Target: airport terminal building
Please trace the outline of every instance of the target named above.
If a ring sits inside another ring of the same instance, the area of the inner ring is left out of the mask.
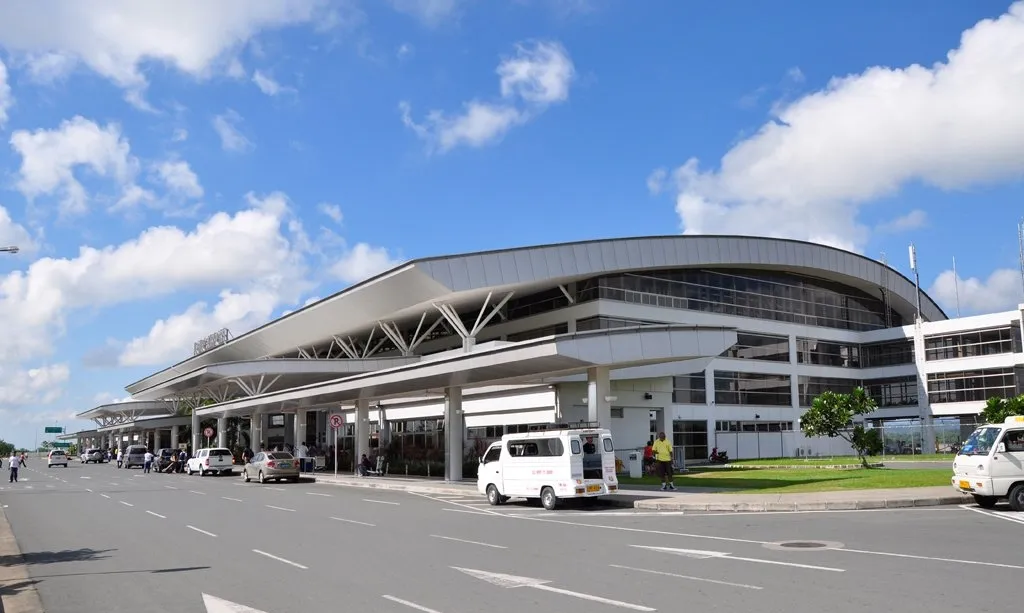
[[[715,446],[736,458],[848,453],[837,441],[803,438],[797,421],[818,393],[864,386],[880,407],[869,422],[884,429],[888,453],[921,453],[960,440],[962,429],[972,427],[987,397],[1024,392],[1024,348],[1021,341],[1021,310],[952,319],[909,279],[881,262],[839,249],[791,240],[730,236],[665,236],[566,243],[414,260],[232,339],[224,332],[197,346],[195,355],[127,386],[132,402],[96,407],[80,415],[97,423],[97,430],[76,435],[84,442],[144,441],[153,447],[178,446],[182,427],[191,429],[193,446],[212,431],[221,444],[228,443],[229,418],[243,418],[231,439],[251,446],[305,443],[338,448],[353,457],[381,452],[413,462],[441,461],[448,478],[458,478],[477,452],[499,436],[550,423],[595,422],[611,429],[620,452],[642,447],[655,431],[666,431],[675,442],[678,462],[704,460]]]

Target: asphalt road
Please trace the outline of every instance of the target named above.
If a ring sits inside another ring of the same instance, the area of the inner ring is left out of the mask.
[[[32,467],[17,485],[1,484],[0,498],[48,613],[110,612],[187,613],[207,611],[203,594],[269,613],[306,613],[319,610],[448,613],[547,611],[582,612],[712,610],[802,613],[907,610],[1010,611],[1018,606],[1010,586],[1024,579],[1024,561],[1017,545],[1024,537],[1024,520],[1005,510],[990,512],[958,507],[883,511],[733,514],[676,514],[581,507],[549,512],[520,503],[493,508],[476,497],[434,497],[379,490],[311,484],[244,484],[237,478],[152,474],[74,463],[69,469]],[[778,546],[782,541],[823,542],[820,548]],[[212,601],[210,611],[228,610]]]

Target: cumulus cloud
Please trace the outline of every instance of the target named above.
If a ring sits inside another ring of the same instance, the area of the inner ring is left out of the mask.
[[[52,130],[40,129],[34,131],[20,130],[13,133],[10,140],[12,147],[22,160],[17,176],[17,188],[27,198],[31,200],[39,196],[61,194],[60,210],[64,214],[81,214],[88,210],[89,196],[84,186],[76,177],[76,171],[84,168],[101,177],[112,179],[121,191],[120,199],[123,204],[131,204],[143,198],[144,194],[134,182],[140,163],[131,153],[129,142],[122,135],[120,125],[111,123],[103,126],[80,116],[62,122],[58,128]]]
[[[920,228],[926,225],[928,220],[927,213],[920,209],[915,209],[904,215],[889,220],[878,225],[876,229],[881,232],[888,233],[898,233]]]
[[[0,368],[0,379],[3,383],[0,387],[0,406],[25,406],[41,404],[48,404],[60,398],[63,394],[65,385],[70,377],[70,370],[67,364],[60,363],[27,369],[16,369],[12,371]]]
[[[204,191],[197,176],[188,163],[180,160],[166,160],[156,165],[154,169],[157,176],[164,186],[173,193],[189,198],[202,198]]]
[[[0,59],[0,129],[4,128],[6,123],[9,118],[9,109],[14,105],[14,99],[11,88],[8,81],[8,72],[4,62]]]
[[[250,151],[254,146],[250,140],[238,129],[238,124],[242,123],[242,117],[235,110],[228,109],[225,113],[215,116],[212,122],[213,127],[221,140],[222,148],[227,151],[236,152],[243,152]]]
[[[959,47],[949,52],[946,61],[929,66],[914,65],[903,68],[872,67],[859,74],[833,79],[825,88],[777,108],[774,119],[725,154],[717,170],[703,170],[696,158],[688,161],[674,173],[678,189],[676,205],[685,233],[720,233],[768,235],[803,239],[854,249],[862,248],[870,232],[858,218],[858,209],[866,203],[894,193],[913,180],[948,191],[1019,177],[1024,173],[1024,114],[1019,110],[1024,96],[1024,2],[1017,2],[1000,18],[981,21],[963,33]]]
[[[461,113],[450,115],[438,110],[430,111],[422,123],[413,119],[411,106],[406,100],[398,103],[402,123],[420,138],[427,142],[430,150],[444,153],[460,146],[476,148],[497,142],[514,126],[527,123],[552,105],[562,103],[568,99],[570,87],[575,75],[575,66],[561,43],[546,41],[516,44],[515,54],[502,60],[497,69],[501,96],[500,101],[486,102],[475,100],[464,103]]]
[[[997,269],[984,279],[976,277],[961,278],[950,269],[939,274],[929,290],[929,294],[950,313],[954,312],[958,294],[961,314],[993,312],[1015,309],[1024,302],[1024,290],[1022,284],[1020,271],[1015,269]]]
[[[248,0],[223,0],[213,3],[202,0],[179,0],[175,2],[137,2],[133,0],[111,0],[101,3],[40,0],[22,4],[0,3],[0,46],[18,54],[36,78],[48,80],[62,77],[79,65],[83,65],[110,80],[125,91],[126,99],[140,108],[147,108],[144,93],[148,83],[143,70],[144,62],[160,62],[199,79],[229,70],[242,46],[263,31],[313,22],[318,24],[333,23],[331,4],[326,0],[283,0],[271,2],[252,2]]]
[[[364,242],[359,242],[353,247],[347,250],[331,269],[334,276],[348,284],[354,284],[381,273],[400,264],[401,260],[392,257],[385,248],[372,246]]]
[[[343,220],[343,213],[339,205],[325,202],[319,204],[318,208],[320,212],[331,219],[337,224],[341,224]]]
[[[29,252],[34,250],[36,246],[29,233],[22,225],[15,222],[11,217],[7,209],[0,204],[0,247],[17,246],[19,250]],[[7,257],[7,254],[0,254],[0,257]]]
[[[282,86],[281,84],[266,73],[256,70],[252,78],[253,82],[261,92],[269,96],[277,96],[283,94],[295,92],[294,88]]]

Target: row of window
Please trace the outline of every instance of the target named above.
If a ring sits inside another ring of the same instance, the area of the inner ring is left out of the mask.
[[[879,407],[908,406],[918,404],[917,378],[913,375],[863,381],[856,379],[798,376],[799,406],[810,406],[814,398],[824,392],[849,393],[859,386],[863,386]],[[715,398],[715,404],[786,406],[792,406],[791,377],[787,375],[714,371]],[[673,402],[679,404],[705,404],[706,398],[703,374],[693,374],[673,377]]]
[[[716,421],[716,432],[786,432],[793,431],[795,424],[791,421]]]
[[[929,336],[925,338],[925,354],[928,361],[1010,353],[1022,351],[1021,332],[1019,322],[1013,322],[1010,326],[986,330],[979,330],[939,336]]]
[[[1016,395],[1016,377],[1013,368],[999,368],[968,371],[933,373],[928,375],[927,381],[929,401],[933,403],[984,401],[993,396],[1004,397]]]

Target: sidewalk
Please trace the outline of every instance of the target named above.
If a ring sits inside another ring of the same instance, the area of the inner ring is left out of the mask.
[[[38,581],[30,578],[17,542],[2,509],[0,509],[0,613],[35,613],[43,610],[40,598],[35,586]]]
[[[813,493],[791,493],[735,494],[685,488],[674,492],[663,492],[657,489],[622,488],[619,494],[605,498],[608,502],[617,507],[647,510],[707,512],[741,512],[851,510],[919,507],[973,503],[972,496],[959,494],[948,486],[918,488],[832,491]],[[431,495],[484,497],[477,492],[475,481],[449,483],[439,479],[404,477],[357,477],[349,475],[334,476],[317,474],[314,480],[319,483],[340,486],[383,489]]]

